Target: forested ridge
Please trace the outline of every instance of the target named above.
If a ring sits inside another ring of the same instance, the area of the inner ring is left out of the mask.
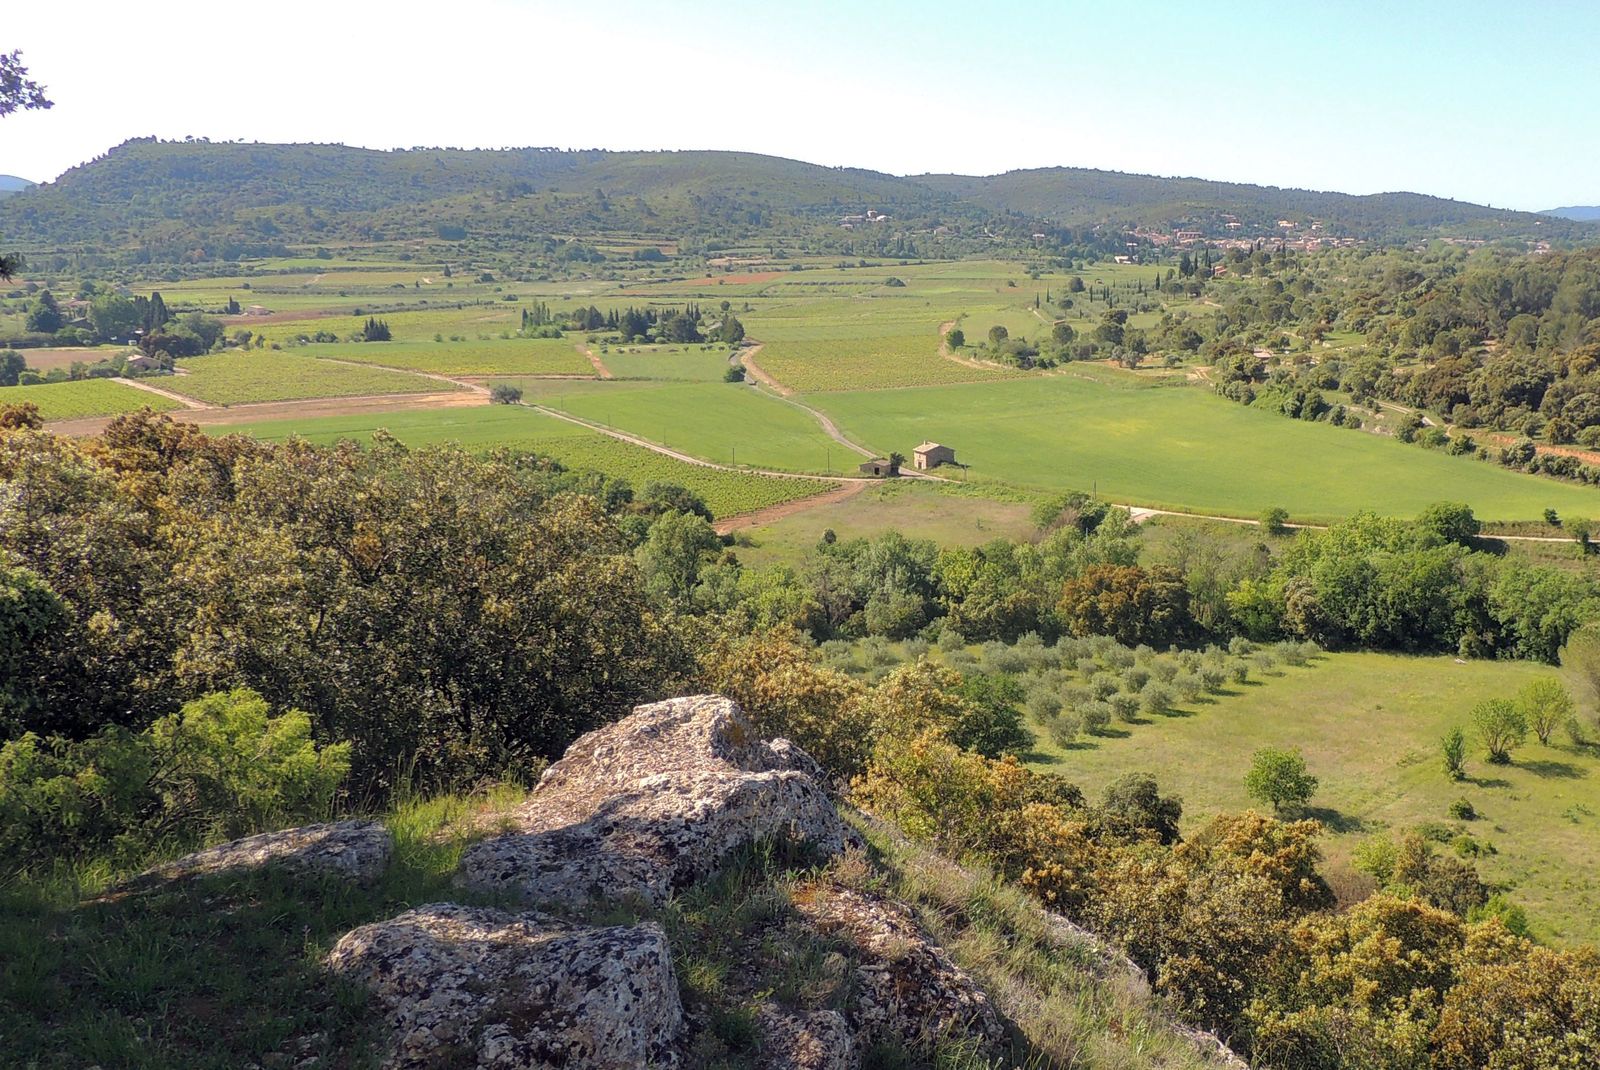
[[[803,238],[814,251],[853,251],[878,255],[959,255],[1006,241],[1025,248],[1043,231],[1053,244],[1094,244],[1085,232],[1103,232],[1111,252],[1126,228],[1203,226],[1220,231],[1225,218],[1272,229],[1284,217],[1303,225],[1317,219],[1334,235],[1390,242],[1446,233],[1486,239],[1584,240],[1594,229],[1586,224],[1405,193],[1365,197],[1075,169],[1050,169],[985,177],[938,175],[899,177],[861,169],[831,168],[748,153],[710,151],[626,152],[529,148],[500,150],[421,149],[378,151],[335,145],[278,145],[132,140],[48,183],[8,197],[0,213],[0,231],[36,248],[69,247],[160,262],[270,255],[291,246],[342,241],[395,241],[443,237],[515,245],[542,234],[623,234],[666,237],[692,245]],[[840,230],[839,219],[869,209],[889,215],[888,223],[853,232]]]

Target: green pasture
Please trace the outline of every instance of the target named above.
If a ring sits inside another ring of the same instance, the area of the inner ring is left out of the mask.
[[[708,461],[796,472],[852,471],[863,458],[827,437],[815,417],[804,409],[745,384],[614,381],[519,380],[526,401],[538,403],[616,428]]]
[[[498,375],[594,375],[593,367],[576,346],[582,341],[568,338],[552,339],[495,339],[454,342],[417,341],[377,343],[319,343],[291,350],[296,354],[448,376]]]
[[[1074,366],[1065,373],[969,385],[820,394],[807,400],[833,417],[845,434],[877,451],[909,451],[927,438],[953,447],[972,480],[998,480],[1032,488],[1092,490],[1114,501],[1188,511],[1252,517],[1271,505],[1287,508],[1295,519],[1316,522],[1365,510],[1408,517],[1440,499],[1466,501],[1483,519],[1533,519],[1552,507],[1563,515],[1600,516],[1600,495],[1590,488],[1506,471],[1486,462],[1447,455],[1357,431],[1293,420],[1231,403],[1201,388],[1153,383],[1096,369],[1092,380]]]
[[[75,381],[24,386],[0,387],[0,405],[32,403],[38,406],[42,418],[47,421],[68,420],[121,414],[147,408],[159,412],[182,408],[181,404],[163,396],[107,379],[86,379]]]
[[[712,382],[721,382],[729,367],[727,350],[719,345],[708,350],[696,347],[625,346],[594,350],[606,367],[619,379],[643,379]]]
[[[1300,748],[1320,783],[1310,813],[1328,825],[1327,853],[1337,883],[1358,881],[1349,868],[1350,853],[1363,836],[1436,822],[1494,847],[1475,861],[1486,880],[1508,884],[1541,936],[1564,942],[1600,940],[1600,886],[1592,878],[1600,864],[1600,748],[1530,742],[1514,750],[1511,766],[1490,766],[1477,742],[1472,742],[1466,782],[1452,782],[1443,773],[1438,740],[1454,725],[1469,728],[1469,710],[1482,699],[1512,696],[1529,681],[1556,670],[1526,662],[1464,661],[1368,653],[1341,653],[1318,658],[1305,668],[1278,668],[1222,695],[1192,703],[1170,716],[1151,716],[1141,723],[1114,726],[1108,735],[1084,737],[1064,751],[1040,730],[1033,764],[1078,782],[1092,796],[1124,773],[1154,771],[1163,790],[1183,797],[1185,829],[1192,830],[1210,815],[1251,807],[1242,782],[1254,752],[1261,747]],[[1449,804],[1462,797],[1472,804],[1480,819],[1460,822],[1449,817]]]
[[[739,556],[746,564],[757,566],[776,563],[799,565],[828,530],[841,540],[898,532],[910,538],[932,539],[942,546],[979,545],[1000,537],[1023,541],[1035,535],[1031,504],[966,492],[977,488],[959,488],[913,480],[886,480],[847,498],[823,504],[741,533]]]
[[[679,484],[700,495],[717,517],[733,516],[819,493],[835,485],[823,479],[785,478],[722,470],[684,462],[521,406],[473,406],[454,408],[272,421],[219,428],[218,432],[239,433],[276,441],[295,435],[323,445],[341,440],[367,441],[380,428],[412,447],[452,442],[472,451],[502,446],[521,448],[552,457],[570,469],[595,471],[626,481],[637,490],[652,482]]]
[[[447,382],[383,368],[359,366],[290,353],[267,350],[253,350],[190,358],[179,362],[179,375],[161,380],[162,387],[202,401],[224,405],[303,399],[413,393],[441,393],[455,388]]]

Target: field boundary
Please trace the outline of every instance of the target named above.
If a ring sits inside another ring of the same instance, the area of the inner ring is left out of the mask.
[[[135,379],[120,377],[113,377],[111,381],[175,401],[190,409],[203,410],[217,407],[210,403],[149,384]]]

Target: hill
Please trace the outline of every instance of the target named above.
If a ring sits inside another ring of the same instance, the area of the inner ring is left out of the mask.
[[[337,145],[135,141],[128,142],[48,183],[8,196],[0,210],[0,232],[36,252],[62,251],[141,263],[175,263],[283,255],[294,247],[424,241],[465,242],[460,252],[529,255],[564,261],[605,259],[573,239],[611,239],[694,254],[743,248],[911,258],[1037,247],[1033,234],[1044,232],[1051,251],[1080,257],[1121,250],[1127,229],[1195,227],[1207,236],[1277,234],[1279,220],[1322,223],[1327,235],[1393,242],[1431,236],[1579,241],[1598,233],[1592,225],[1408,193],[1362,196],[1069,168],[1017,171],[995,176],[926,175],[910,178],[853,168],[833,168],[760,154],[724,151],[623,152],[540,148],[477,150],[425,148],[381,151]]]
[[[0,175],[0,198],[4,198],[10,195],[29,188],[36,184],[31,181],[14,175]]]
[[[1571,206],[1556,208],[1548,210],[1542,214],[1577,221],[1583,221],[1587,222],[1600,221],[1600,205],[1592,205],[1588,206]]]
[[[1330,233],[1379,240],[1446,232],[1473,237],[1570,236],[1581,232],[1533,214],[1495,209],[1475,204],[1405,192],[1361,196],[1180,177],[1163,177],[1079,168],[1058,167],[1015,171],[988,177],[931,174],[916,177],[921,184],[993,211],[1038,216],[1064,226],[1112,223],[1165,229],[1186,226],[1220,234],[1226,222],[1239,222],[1244,230],[1276,227],[1279,219],[1305,226],[1315,219]]]

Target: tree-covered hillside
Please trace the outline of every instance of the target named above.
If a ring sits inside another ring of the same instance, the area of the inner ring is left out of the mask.
[[[927,186],[994,211],[1020,212],[1064,225],[1107,223],[1165,228],[1193,225],[1219,232],[1226,222],[1238,221],[1245,227],[1274,227],[1280,218],[1303,226],[1313,220],[1322,222],[1329,233],[1378,240],[1437,234],[1493,239],[1504,237],[1562,239],[1582,237],[1593,229],[1527,213],[1506,211],[1448,199],[1401,192],[1363,196],[1187,178],[1173,178],[1063,167],[1012,171],[997,176],[923,175],[916,179]]]
[[[866,170],[833,168],[757,154],[715,151],[623,152],[539,148],[472,150],[427,148],[379,151],[336,145],[274,145],[137,139],[50,182],[7,197],[0,209],[0,233],[32,250],[146,263],[204,262],[283,254],[294,247],[427,240],[471,243],[477,251],[536,251],[542,241],[611,236],[701,253],[740,247],[857,256],[928,257],[1034,246],[1041,231],[1052,249],[1084,255],[1122,251],[1127,229],[1195,226],[1209,237],[1276,232],[1277,221],[1322,222],[1327,234],[1382,242],[1441,236],[1493,239],[1579,241],[1600,235],[1594,225],[1410,194],[1383,194],[1367,197],[1064,168],[1014,172],[985,178],[945,175],[904,178]]]

